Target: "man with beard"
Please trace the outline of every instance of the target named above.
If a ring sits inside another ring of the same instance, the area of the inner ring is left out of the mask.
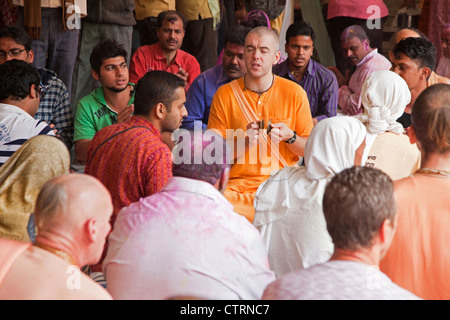
[[[391,62],[378,52],[378,49],[371,48],[369,39],[363,28],[358,25],[354,25],[346,28],[341,35],[341,47],[344,53],[344,56],[348,59],[352,66],[357,68],[352,75],[348,70],[344,76],[336,67],[329,67],[336,75],[338,82],[339,88],[338,105],[344,114],[352,115],[356,115],[362,112],[360,95],[363,84],[366,78],[375,71],[388,70],[391,68]]]
[[[161,12],[157,18],[157,29],[158,43],[150,45],[144,45],[137,49],[130,63],[130,82],[135,83],[149,71],[158,70],[174,73],[186,81],[185,91],[187,92],[194,79],[200,74],[200,65],[194,56],[180,49],[185,34],[186,20],[179,12],[169,10]]]
[[[314,30],[309,24],[303,21],[299,21],[289,26],[286,32],[286,41],[285,50],[288,56],[287,60],[275,66],[272,70],[275,74],[298,83],[307,93],[314,124],[326,118],[336,116],[338,96],[338,84],[334,73],[311,58],[314,52],[314,44],[316,39]]]
[[[186,108],[188,111],[188,115],[182,124],[182,128],[189,129],[200,128],[207,129],[209,114],[213,97],[219,87],[234,80],[244,76],[246,72],[246,68],[244,60],[244,44],[246,35],[250,29],[240,25],[229,30],[226,35],[225,40],[225,45],[222,63],[204,72],[194,80],[187,94],[186,103]]]
[[[76,157],[77,161],[81,164],[85,164],[87,157],[87,152],[91,141],[95,134],[101,129],[112,124],[128,120],[133,111],[134,89],[134,85],[129,82],[129,75],[126,58],[127,54],[126,50],[114,40],[107,39],[103,41],[96,46],[91,54],[90,60],[93,78],[101,83],[101,86],[79,101],[77,107],[74,125],[74,138]]]
[[[143,198],[161,190],[172,176],[172,154],[170,149],[162,140],[162,133],[171,133],[179,128],[183,119],[187,114],[185,105],[185,81],[179,77],[171,73],[163,71],[149,71],[136,85],[134,107],[134,112],[128,121],[111,125],[100,130],[93,138],[89,148],[85,172],[99,179],[110,192],[113,200],[114,212],[111,221],[113,227],[117,213],[124,207]],[[94,272],[98,271],[102,264],[91,267]]]

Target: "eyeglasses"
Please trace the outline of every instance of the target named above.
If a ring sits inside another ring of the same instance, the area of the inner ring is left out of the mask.
[[[23,51],[26,51],[26,49],[13,49],[7,52],[5,51],[0,51],[0,59],[4,60],[8,54],[11,57],[16,57],[20,55]]]

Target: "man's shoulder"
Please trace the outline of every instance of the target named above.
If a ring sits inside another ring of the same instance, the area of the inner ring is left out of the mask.
[[[91,92],[82,98],[78,101],[78,105],[85,107],[96,106],[104,106],[102,105],[106,104],[101,101],[104,100],[103,88],[101,87],[100,87],[95,89]]]
[[[44,85],[44,90],[46,91],[50,88],[58,89],[64,93],[68,92],[66,85],[64,83],[57,75],[54,71],[43,68],[36,68],[36,69],[40,76],[43,87]]]

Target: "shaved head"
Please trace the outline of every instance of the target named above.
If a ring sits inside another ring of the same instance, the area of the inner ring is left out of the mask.
[[[66,229],[67,231],[81,224],[87,219],[103,214],[105,210],[112,212],[111,197],[108,190],[96,179],[92,176],[81,174],[70,174],[53,179],[46,183],[41,190],[36,203],[35,216],[36,223],[38,230],[53,227]]]

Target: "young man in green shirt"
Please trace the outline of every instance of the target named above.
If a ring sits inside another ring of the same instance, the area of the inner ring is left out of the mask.
[[[91,54],[90,61],[93,78],[99,81],[101,86],[93,91],[78,102],[76,112],[74,123],[74,138],[76,158],[80,164],[84,164],[87,158],[87,154],[91,140],[98,131],[107,126],[115,123],[127,121],[133,112],[134,92],[134,84],[129,83],[129,74],[126,57],[127,57],[127,52],[122,46],[113,40],[108,39],[101,42],[94,48]]]

